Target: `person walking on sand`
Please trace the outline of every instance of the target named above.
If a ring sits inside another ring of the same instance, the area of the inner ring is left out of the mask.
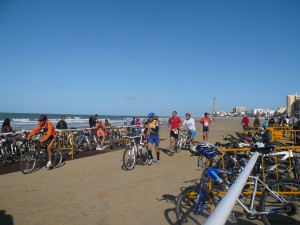
[[[148,161],[148,165],[151,165],[153,161],[153,158],[151,148],[153,144],[155,144],[155,148],[157,159],[156,163],[157,163],[158,166],[160,163],[160,157],[159,144],[160,140],[159,138],[159,134],[158,129],[159,131],[159,125],[158,120],[155,119],[155,114],[152,112],[148,114],[148,122],[147,126],[149,134],[147,142],[148,157],[149,157]]]
[[[241,121],[244,130],[247,130],[249,125],[249,119],[245,113],[242,120],[242,123]]]
[[[209,117],[209,114],[207,112],[203,115],[205,116],[200,120],[200,122],[203,126],[203,140],[204,142],[208,142],[208,140],[209,126],[211,121]]]
[[[170,150],[173,154],[174,152],[174,145],[176,145],[178,139],[179,127],[183,126],[182,125],[182,120],[177,116],[177,112],[175,111],[172,112],[172,116],[171,119],[170,117],[168,122],[170,127]]]
[[[192,145],[190,151],[194,151],[194,152],[196,151],[196,147],[195,138],[194,138],[196,134],[196,128],[194,118],[191,118],[191,114],[189,113],[187,113],[185,114],[186,118],[183,122],[183,126],[185,126],[185,124],[188,128],[188,134],[191,139]]]

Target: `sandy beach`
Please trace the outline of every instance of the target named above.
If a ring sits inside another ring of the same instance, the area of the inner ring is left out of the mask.
[[[0,176],[0,224],[29,225],[80,225],[84,224],[95,225],[113,225],[118,224],[133,225],[176,224],[176,218],[174,210],[176,199],[182,188],[190,185],[199,179],[202,170],[197,167],[197,157],[190,157],[190,152],[185,150],[171,156],[168,150],[169,142],[169,131],[167,126],[163,125],[161,129],[161,138],[165,140],[160,141],[161,155],[161,162],[159,166],[155,164],[142,166],[138,165],[131,171],[122,170],[122,162],[123,150],[111,152],[91,157],[68,161],[62,167],[49,171],[43,168],[31,174],[25,175],[20,172],[11,173]],[[222,135],[227,134],[233,134],[241,129],[241,118],[215,118],[210,127],[209,142],[214,143],[218,141],[222,142]],[[202,141],[202,131],[198,119],[196,141]],[[239,224],[263,224],[258,220],[251,221],[244,219],[239,221]]]

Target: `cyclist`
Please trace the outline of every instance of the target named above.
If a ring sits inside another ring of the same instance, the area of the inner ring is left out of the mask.
[[[173,148],[176,143],[177,143],[178,137],[179,127],[183,126],[182,125],[182,122],[180,118],[180,117],[177,116],[177,112],[175,111],[172,112],[172,117],[168,119],[170,120],[168,121],[170,126],[170,151],[174,153],[174,149]]]
[[[187,113],[185,114],[186,118],[183,122],[183,126],[185,126],[185,124],[188,128],[188,134],[191,140],[192,144],[192,146],[190,150],[193,152],[196,152],[196,147],[195,138],[194,138],[196,134],[196,129],[195,122],[193,118],[191,118],[191,114],[189,113]]]
[[[148,124],[147,126],[149,133],[147,144],[148,155],[149,157],[148,165],[151,165],[153,161],[153,158],[151,148],[154,142],[155,144],[155,149],[157,158],[157,162],[158,166],[160,163],[160,159],[159,144],[159,123],[154,113],[152,112],[148,114]]]
[[[43,114],[38,117],[39,124],[31,131],[27,137],[27,139],[29,139],[34,135],[40,131],[41,131],[46,134],[38,139],[41,147],[43,147],[47,146],[48,160],[47,165],[46,163],[46,168],[51,169],[52,167],[51,158],[52,160],[52,149],[54,145],[56,136],[56,132],[54,127],[52,123],[48,121],[47,115],[46,115]]]

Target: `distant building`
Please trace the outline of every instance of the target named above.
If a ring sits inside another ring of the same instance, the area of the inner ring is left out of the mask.
[[[274,115],[281,115],[286,114],[286,108],[288,107],[280,107],[275,111]]]
[[[296,115],[294,114],[300,113],[300,95],[297,95],[297,93],[290,95],[287,96],[286,109],[286,115],[289,116]]]
[[[234,107],[233,109],[233,113],[236,114],[240,115],[247,114],[248,110],[246,107]]]

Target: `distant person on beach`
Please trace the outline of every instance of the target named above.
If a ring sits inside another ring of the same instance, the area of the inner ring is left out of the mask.
[[[11,119],[7,118],[3,121],[2,127],[2,131],[0,132],[4,133],[8,133],[13,132],[12,129],[12,128],[10,124],[10,120]]]
[[[264,123],[263,124],[264,129],[266,129],[269,125],[268,119],[266,118]]]
[[[136,118],[134,116],[132,121],[131,122],[132,127],[133,126],[136,125]]]
[[[260,125],[260,121],[258,115],[256,115],[253,123],[253,127],[259,127]]]
[[[46,165],[46,168],[50,169],[54,168],[52,166],[51,158],[52,160],[52,149],[53,149],[56,137],[56,132],[54,127],[52,123],[48,121],[47,115],[42,114],[42,115],[39,116],[38,119],[39,124],[28,134],[27,138],[28,140],[38,132],[40,131],[44,131],[45,135],[39,138],[39,142],[42,147],[46,147],[44,146],[47,145],[48,161]]]
[[[136,121],[135,125],[139,125],[140,127],[141,124],[140,119],[137,118]]]
[[[170,150],[173,154],[175,152],[174,149],[174,145],[176,145],[178,139],[179,129],[182,125],[182,120],[177,116],[177,112],[175,111],[172,112],[172,116],[173,117],[169,118],[168,122],[170,127]]]
[[[125,127],[127,124],[127,120],[128,119],[124,118],[124,123]]]
[[[103,145],[105,138],[105,125],[101,120],[97,120],[95,128],[96,134],[97,135],[98,143],[96,150],[103,150],[104,148],[103,149]]]
[[[148,114],[148,124],[146,125],[148,129],[149,136],[148,137],[147,143],[148,157],[149,157],[148,161],[148,165],[151,165],[153,161],[152,151],[151,148],[153,144],[155,144],[155,148],[157,159],[156,163],[157,163],[158,166],[160,163],[160,159],[159,142],[160,142],[158,128],[159,130],[159,125],[158,120],[155,119],[155,114],[152,112]]]
[[[90,116],[89,121],[90,128],[95,127],[98,119],[98,115],[97,114],[93,117],[91,117]]]
[[[274,118],[272,118],[274,117],[270,118],[268,125],[270,126],[274,126],[275,122]]]
[[[208,142],[209,124],[210,126],[211,120],[209,117],[209,115],[206,111],[206,113],[204,113],[204,117],[201,118],[200,122],[203,126],[203,140],[204,142]]]
[[[110,132],[111,127],[111,123],[109,122],[107,118],[106,118],[104,123],[105,127],[105,134],[106,136],[110,135],[111,131]]]
[[[242,123],[241,121],[244,130],[247,130],[249,125],[249,119],[247,115],[245,113],[242,120]]]
[[[192,145],[190,150],[192,151],[196,151],[196,145],[194,137],[195,137],[196,133],[196,128],[194,118],[191,118],[191,114],[189,113],[187,113],[185,114],[186,118],[183,122],[183,126],[187,126],[188,130],[188,134],[191,139]]]
[[[57,129],[68,129],[67,124],[65,120],[65,116],[62,116],[60,121],[57,123],[56,128]]]

